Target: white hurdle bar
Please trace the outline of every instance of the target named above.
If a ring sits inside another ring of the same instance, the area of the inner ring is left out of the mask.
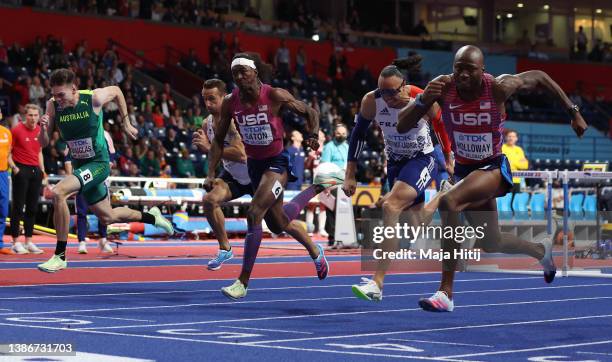
[[[569,232],[569,179],[576,179],[599,180],[608,180],[612,179],[612,172],[592,171],[555,171],[518,171],[512,173],[514,177],[547,179],[547,196],[548,200],[547,205],[547,234],[552,235],[552,181],[559,178],[562,180],[564,204],[563,211],[563,259],[562,276],[568,276],[569,264],[569,242],[568,238]],[[595,217],[599,218],[598,212]]]

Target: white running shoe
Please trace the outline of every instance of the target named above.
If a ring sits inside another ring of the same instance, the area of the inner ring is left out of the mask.
[[[240,280],[236,280],[231,286],[221,288],[222,293],[227,297],[233,300],[238,300],[247,296],[247,288],[242,284]]]
[[[21,242],[18,241],[13,243],[12,249],[15,254],[29,254],[29,251],[25,248]]]
[[[80,241],[79,244],[78,249],[78,253],[81,254],[88,254],[87,246],[87,242],[85,241]]]
[[[353,294],[360,299],[371,301],[382,301],[382,291],[374,280],[361,277],[362,283],[359,285],[353,285],[352,290]]]
[[[313,184],[322,186],[328,188],[334,186],[343,184],[345,175],[345,171],[338,166],[332,163],[324,163],[318,166],[313,180]]]
[[[27,250],[31,253],[36,254],[40,254],[44,253],[44,251],[38,248],[34,243],[30,241],[31,242],[27,242],[25,246]]]
[[[115,252],[106,238],[103,238],[98,241],[98,245],[101,252],[105,253],[109,253],[111,254]]]
[[[441,291],[437,291],[434,295],[429,298],[423,298],[419,300],[419,305],[423,310],[433,312],[452,312],[454,309],[454,301],[450,300],[445,292]]]
[[[552,283],[555,277],[556,273],[556,268],[553,257],[552,253],[553,249],[553,245],[552,238],[546,236],[539,242],[544,246],[545,252],[544,257],[539,261],[543,268],[544,272],[544,278],[546,283]]]

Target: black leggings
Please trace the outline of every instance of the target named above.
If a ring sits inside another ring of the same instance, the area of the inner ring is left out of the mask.
[[[12,190],[11,227],[11,234],[14,240],[18,238],[20,229],[20,222],[23,218],[24,224],[25,237],[31,237],[33,233],[34,224],[37,212],[37,208],[40,196],[40,191],[42,183],[42,172],[38,166],[30,166],[17,163],[16,164],[20,171],[16,175],[12,173]],[[25,218],[24,215],[24,204],[25,206]]]

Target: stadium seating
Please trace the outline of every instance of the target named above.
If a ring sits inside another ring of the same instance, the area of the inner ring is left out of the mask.
[[[578,220],[579,219],[583,219],[584,215],[583,210],[583,205],[585,197],[584,193],[574,193],[570,195],[569,204],[569,208],[570,218]]]
[[[514,199],[512,203],[512,208],[514,212],[514,218],[521,220],[525,220],[529,218],[528,206],[529,204],[530,194],[524,192],[515,194]]]
[[[542,220],[545,218],[546,204],[546,195],[541,192],[534,192],[531,197],[529,205],[531,212],[531,220]]]
[[[584,207],[584,214],[585,218],[591,220],[591,219],[595,219],[597,211],[597,199],[596,195],[587,195],[584,200],[583,209]]]
[[[513,194],[509,193],[504,196],[496,199],[498,212],[500,219],[511,219],[513,215],[512,208],[512,195]]]

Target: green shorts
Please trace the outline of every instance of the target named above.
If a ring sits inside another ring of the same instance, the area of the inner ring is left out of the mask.
[[[73,174],[78,178],[81,185],[80,193],[85,199],[89,205],[93,205],[101,201],[107,197],[108,191],[105,181],[110,176],[110,167],[108,161],[92,161],[81,165],[73,163],[75,168]]]

